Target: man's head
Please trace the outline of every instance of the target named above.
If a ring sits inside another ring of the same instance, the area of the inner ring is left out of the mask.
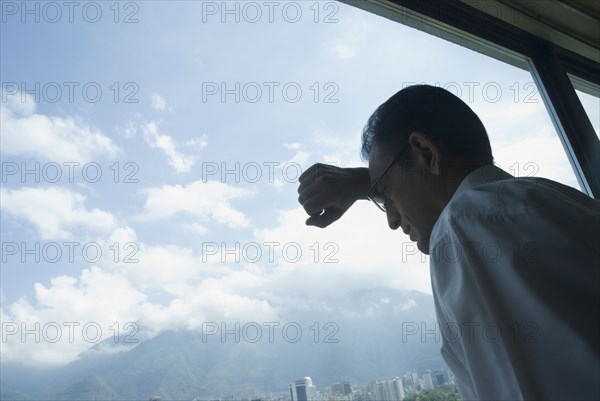
[[[477,168],[494,162],[489,141],[485,128],[475,113],[460,99],[444,89],[426,85],[416,85],[401,90],[378,108],[369,119],[363,131],[362,140],[362,155],[369,163],[369,172],[373,186],[371,195],[384,202],[389,225],[393,229],[400,227],[415,241],[422,252],[429,253],[429,238],[434,225],[443,209],[464,177]]]

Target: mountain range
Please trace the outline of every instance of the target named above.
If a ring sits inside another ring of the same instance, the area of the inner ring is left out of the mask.
[[[340,298],[324,300],[318,308],[290,312],[288,319],[273,325],[270,334],[268,324],[255,322],[245,326],[242,321],[237,331],[239,338],[232,332],[223,339],[218,333],[183,330],[164,332],[128,348],[107,339],[86,351],[75,361],[63,366],[43,369],[10,362],[1,364],[0,400],[147,400],[153,396],[159,396],[164,400],[219,399],[230,397],[237,399],[244,397],[254,398],[277,395],[287,396],[289,381],[310,376],[318,389],[343,380],[358,384],[402,375],[410,370],[420,371],[445,367],[439,352],[440,343],[434,335],[409,334],[416,329],[433,329],[436,321],[432,296],[419,292],[380,288],[349,293]],[[104,352],[108,347],[121,346],[121,352]],[[220,330],[219,324],[212,324],[211,331]],[[228,330],[236,327],[234,322],[227,322]],[[259,327],[263,333],[259,339]]]

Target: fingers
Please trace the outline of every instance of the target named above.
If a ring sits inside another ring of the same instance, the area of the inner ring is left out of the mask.
[[[305,210],[310,216],[320,215],[323,211],[325,209],[333,205],[333,201],[331,193],[328,189],[319,179],[319,164],[317,164],[312,166],[300,176],[301,183],[298,190],[299,195],[298,200]]]
[[[319,227],[320,228],[324,228],[336,221],[343,215],[344,211],[340,209],[334,208],[329,208],[322,214],[309,217],[306,221],[306,225]]]
[[[342,174],[343,169],[338,167],[320,163],[316,163],[301,174],[298,180],[300,184],[298,190],[299,193],[312,184],[321,182],[329,184],[340,183],[340,174]]]
[[[311,181],[315,179],[318,175],[318,170],[321,163],[315,163],[300,175],[298,179],[300,183],[310,177],[312,177]]]
[[[317,163],[305,171],[299,178],[300,184],[298,190],[299,195],[298,200],[306,212],[310,216],[306,221],[307,226],[308,225],[324,228],[340,218],[348,208],[341,205],[348,203],[343,190],[337,185],[344,176],[344,170],[338,167]]]
[[[317,181],[317,179],[319,176],[319,164],[315,164],[302,173],[298,179],[300,184],[298,188],[298,193],[300,193],[308,187]]]
[[[307,186],[300,191],[298,191],[299,193],[298,202],[303,205],[309,199],[318,194],[322,191],[323,187],[320,185],[315,185],[317,184],[313,185]]]
[[[332,206],[333,200],[322,192],[319,192],[303,202],[302,205],[305,211],[311,216],[319,215],[326,209]]]

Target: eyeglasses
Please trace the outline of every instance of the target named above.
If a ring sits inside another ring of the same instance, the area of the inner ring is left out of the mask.
[[[366,194],[366,197],[376,205],[381,211],[386,212],[385,196],[377,190],[377,186],[382,179],[392,167],[402,156],[408,147],[407,145],[402,151],[399,155],[394,158],[394,159],[369,189]]]

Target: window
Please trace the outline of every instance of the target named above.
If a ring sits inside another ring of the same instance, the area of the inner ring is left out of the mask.
[[[597,135],[600,139],[600,116],[599,112],[600,108],[600,101],[598,96],[591,95],[580,90],[576,90],[577,95],[582,104],[589,119],[592,124]]]
[[[2,269],[2,398],[142,399],[154,396],[178,399],[229,399],[256,398],[289,399],[291,382],[310,374],[318,398],[325,399],[327,388],[347,381],[354,386],[402,375],[403,389],[451,380],[440,356],[427,260],[402,233],[388,231],[384,216],[367,202],[359,202],[328,231],[304,227],[305,214],[296,201],[297,177],[316,161],[359,167],[360,131],[375,108],[401,88],[418,82],[439,85],[458,95],[474,109],[488,129],[497,164],[512,175],[546,177],[580,188],[529,72],[349,5],[336,2],[239,2],[135,1],[131,2],[3,2],[1,31],[2,131]],[[582,97],[598,133],[597,98]],[[391,380],[379,387],[400,388],[399,380]]]

